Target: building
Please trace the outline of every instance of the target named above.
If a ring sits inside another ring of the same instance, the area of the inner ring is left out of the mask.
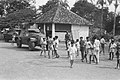
[[[65,33],[67,31],[71,32],[73,36],[74,41],[75,39],[79,39],[80,36],[81,38],[81,36],[85,38],[85,37],[89,36],[89,28],[91,25],[91,23],[85,19],[81,17],[69,10],[61,6],[57,6],[59,7],[56,7],[50,10],[38,18],[36,20],[36,24],[38,24],[38,26],[42,32],[43,32],[47,35],[45,36],[50,36],[54,37],[55,36],[59,36],[59,39],[62,41],[64,41]]]

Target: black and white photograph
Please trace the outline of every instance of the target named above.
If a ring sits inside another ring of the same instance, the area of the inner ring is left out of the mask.
[[[120,0],[0,0],[0,80],[120,80]]]

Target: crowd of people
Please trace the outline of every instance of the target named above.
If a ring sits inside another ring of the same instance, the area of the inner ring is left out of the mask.
[[[106,55],[105,54],[105,45],[107,45],[107,43],[104,38],[104,36],[100,37],[102,38],[97,37],[97,36],[92,38],[91,40],[90,37],[86,37],[86,40],[83,40],[83,37],[80,37],[80,39],[73,40],[72,36],[70,35],[68,31],[67,31],[65,35],[65,43],[66,47],[67,55],[70,60],[70,68],[74,67],[73,66],[73,65],[75,58],[77,58],[79,56],[81,57],[81,61],[84,62],[91,64],[91,62],[96,63],[94,64],[99,64],[100,60],[99,57],[100,59],[100,54]],[[58,36],[55,36],[52,40],[52,37],[50,37],[46,39],[44,37],[43,41],[43,45],[41,46],[42,48],[40,55],[42,55],[42,53],[44,53],[44,57],[46,57],[46,50],[48,50],[48,58],[58,58],[60,57],[58,53],[58,47],[59,43]],[[109,56],[109,60],[113,60],[115,54],[116,54],[117,62],[116,70],[117,69],[119,69],[120,65],[120,39],[116,41],[114,41],[116,40],[112,37],[109,42],[109,47],[108,45],[109,49],[108,48]]]

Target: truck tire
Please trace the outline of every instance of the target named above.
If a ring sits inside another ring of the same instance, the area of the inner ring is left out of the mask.
[[[35,49],[35,42],[29,41],[29,50],[31,51]]]
[[[22,44],[20,40],[18,39],[17,38],[16,43],[18,48],[21,48],[22,46]]]

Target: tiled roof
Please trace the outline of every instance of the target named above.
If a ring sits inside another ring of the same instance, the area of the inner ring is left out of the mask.
[[[58,23],[67,24],[71,24],[86,25],[92,25],[89,21],[81,17],[69,10],[61,6],[57,6],[59,7],[56,7],[43,14],[43,15],[38,18],[37,18],[35,22],[38,23]]]

